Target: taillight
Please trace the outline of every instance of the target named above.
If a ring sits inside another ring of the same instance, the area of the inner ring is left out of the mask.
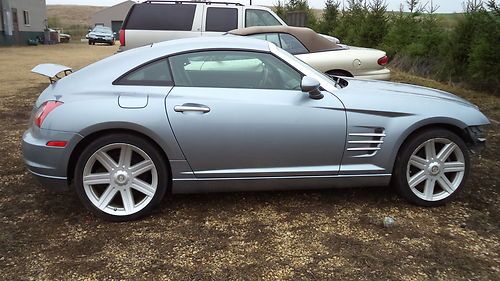
[[[122,28],[119,32],[119,39],[121,46],[125,46],[125,30],[123,29]]]
[[[63,102],[57,101],[47,101],[41,105],[37,112],[36,111],[34,122],[36,126],[41,127],[41,126],[43,122],[50,112],[56,108],[57,107],[63,104]]]
[[[384,56],[378,59],[378,61],[377,61],[379,65],[384,66],[388,63],[389,59],[387,55]]]
[[[67,145],[67,141],[48,141],[46,144],[47,146],[52,147],[65,147]]]

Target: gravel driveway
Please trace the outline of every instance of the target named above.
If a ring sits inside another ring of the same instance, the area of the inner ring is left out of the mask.
[[[500,280],[500,198],[498,194],[498,179],[500,174],[498,123],[490,127],[489,148],[480,156],[474,157],[472,174],[466,191],[454,202],[444,207],[434,208],[415,207],[399,199],[390,188],[367,188],[312,191],[177,195],[168,197],[152,215],[142,220],[129,223],[110,223],[97,219],[84,210],[73,191],[58,193],[42,189],[25,171],[20,154],[20,139],[27,122],[33,102],[49,81],[28,72],[34,65],[44,62],[60,63],[77,68],[114,53],[116,47],[65,44],[54,46],[0,48],[0,241],[0,275],[3,280],[34,279],[98,279],[229,280],[343,280],[347,279],[366,280],[382,279],[407,280],[439,279],[444,280]],[[480,105],[489,117],[500,121],[500,103],[497,97],[450,87],[433,81],[395,72],[395,80],[423,84],[455,92]],[[395,226],[385,229],[381,224],[386,215],[395,218]]]

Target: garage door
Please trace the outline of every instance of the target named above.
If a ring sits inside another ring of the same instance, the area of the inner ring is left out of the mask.
[[[114,34],[116,40],[119,40],[119,31],[121,28],[123,21],[112,21],[111,24],[112,22],[112,27],[111,27],[113,32],[115,32],[115,36]]]

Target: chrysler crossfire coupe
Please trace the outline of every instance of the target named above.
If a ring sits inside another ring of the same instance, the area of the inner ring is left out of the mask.
[[[237,36],[223,36],[174,40],[135,49],[111,56],[72,73],[69,67],[51,64],[38,65],[32,71],[50,77],[51,84],[41,93],[34,107],[29,128],[23,135],[22,148],[25,162],[30,172],[49,188],[70,187],[75,189],[84,206],[98,216],[115,221],[132,220],[145,215],[160,202],[166,193],[286,189],[304,189],[361,186],[386,186],[392,181],[401,195],[409,201],[422,206],[437,206],[452,200],[464,186],[470,169],[469,150],[481,147],[485,141],[481,127],[490,123],[474,104],[449,93],[417,86],[377,81],[360,80],[326,76],[270,42]]]

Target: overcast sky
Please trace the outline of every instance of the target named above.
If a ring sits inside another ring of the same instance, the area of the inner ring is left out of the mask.
[[[87,5],[106,6],[110,6],[124,1],[122,0],[46,0],[47,5],[56,4],[68,4]],[[434,4],[440,6],[439,12],[443,13],[460,12],[462,11],[462,2],[465,0],[433,0]],[[386,0],[388,6],[388,10],[399,10],[400,4],[407,2],[404,0]],[[254,5],[264,5],[271,6],[278,2],[275,0],[252,0]],[[310,5],[315,8],[324,8],[324,0],[309,0]],[[239,2],[245,4],[249,4],[249,0],[228,0],[228,2]],[[430,2],[430,0],[421,0],[421,2]],[[338,1],[342,3],[342,0]],[[224,0],[217,0],[222,1]]]

